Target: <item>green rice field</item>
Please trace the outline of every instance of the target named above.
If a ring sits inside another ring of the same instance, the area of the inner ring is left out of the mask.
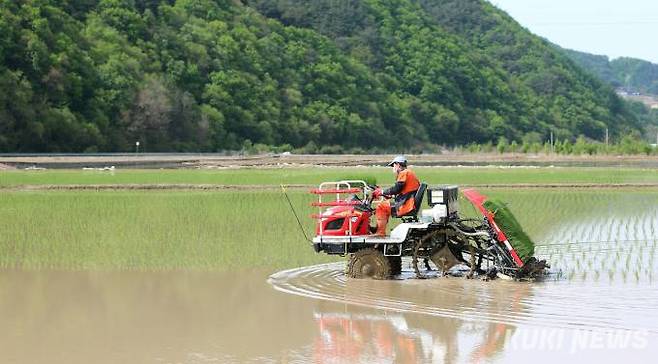
[[[0,266],[10,267],[19,266],[42,268],[104,269],[109,268],[142,269],[208,269],[213,270],[237,267],[283,267],[327,261],[326,257],[315,255],[310,245],[306,244],[282,194],[274,192],[187,192],[183,191],[153,192],[128,191],[124,192],[59,191],[55,192],[5,192],[0,194]],[[301,207],[307,195],[300,193],[292,193],[293,201]],[[308,228],[312,227],[312,220],[308,218]]]
[[[282,193],[275,189],[208,191],[173,190],[161,191],[75,191],[31,191],[5,188],[0,194],[0,267],[75,269],[198,270],[224,270],[238,267],[276,269],[320,263],[337,259],[314,253],[310,244],[306,242]],[[627,266],[630,276],[649,274],[647,264],[637,265],[653,258],[658,231],[658,188],[576,188],[532,189],[482,188],[480,192],[505,201],[524,229],[537,244],[536,255],[549,260],[555,268],[576,277],[584,273],[606,275]],[[358,174],[351,169],[319,169],[295,170],[159,171],[129,171],[108,175],[75,171],[17,172],[0,172],[3,185],[66,183],[119,183],[111,179],[117,177],[124,183],[230,183],[255,184],[280,183],[283,175],[287,184],[304,184],[334,177]],[[492,183],[484,177],[492,174],[499,183],[559,181],[553,173],[561,175],[560,183],[604,181],[608,183],[641,182],[658,178],[643,170],[624,170],[619,173],[557,169],[482,169],[429,169],[418,169],[422,179],[431,183]],[[308,216],[315,211],[309,205],[315,198],[301,189],[288,192],[308,232],[312,236],[315,222]],[[375,172],[379,181],[393,180],[391,172],[387,169]],[[467,215],[474,214],[466,201],[461,201],[461,211]]]

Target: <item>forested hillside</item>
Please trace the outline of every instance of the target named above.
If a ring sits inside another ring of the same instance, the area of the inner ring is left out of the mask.
[[[549,120],[552,129],[557,129],[561,139],[569,138],[568,133],[602,140],[606,126],[616,135],[624,134],[623,126],[640,127],[635,117],[610,87],[581,68],[547,41],[528,32],[509,16],[486,1],[476,0],[418,0],[424,9],[429,13],[441,24],[454,33],[462,35],[468,40],[470,45],[480,50],[497,62],[509,73],[514,81],[521,83],[528,94],[524,99],[531,100],[529,113],[538,120]],[[616,122],[621,123],[621,129],[617,127]]]
[[[565,50],[570,57],[583,68],[589,70],[602,79],[616,87],[625,89],[629,91],[645,94],[658,95],[658,64],[654,64],[650,62],[638,59],[623,57],[611,60],[606,56],[596,55],[570,50]]]
[[[503,136],[511,140],[543,140],[552,130],[559,138],[600,137],[607,126],[618,137],[641,127],[635,114],[609,88],[586,73],[544,41],[526,32],[505,14],[480,0],[428,1],[402,0],[282,0],[237,2],[229,0],[19,0],[0,0],[0,152],[35,152],[128,151],[139,140],[147,151],[216,151],[242,148],[250,144],[284,145],[313,151],[322,146],[335,146],[331,150],[358,148],[406,149],[428,145],[494,141]]]

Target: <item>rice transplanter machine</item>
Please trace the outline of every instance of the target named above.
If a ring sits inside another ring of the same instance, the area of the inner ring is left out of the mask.
[[[360,278],[388,279],[401,273],[402,257],[411,257],[411,264],[418,278],[427,278],[426,272],[431,269],[430,261],[444,274],[453,267],[463,263],[469,268],[468,277],[479,275],[488,278],[503,276],[518,279],[534,278],[544,274],[548,265],[532,256],[534,247],[521,239],[510,239],[497,223],[496,215],[499,211],[488,208],[487,197],[472,189],[465,189],[462,193],[481,215],[481,219],[462,218],[459,213],[458,186],[445,186],[429,187],[423,183],[415,195],[415,210],[404,216],[398,216],[402,221],[385,237],[373,235],[370,219],[374,214],[374,206],[379,202],[372,197],[376,187],[359,180],[324,182],[310,192],[318,197],[312,205],[318,208],[318,213],[311,217],[317,219],[315,236],[312,240],[315,251],[332,255],[349,256],[346,272],[349,277]],[[428,209],[420,209],[426,196]],[[507,230],[512,230],[515,226],[509,226]]]

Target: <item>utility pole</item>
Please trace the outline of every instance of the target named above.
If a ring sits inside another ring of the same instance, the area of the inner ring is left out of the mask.
[[[607,127],[605,130],[605,142],[607,148],[609,144],[609,131]]]
[[[551,153],[554,153],[554,142],[553,131],[551,131],[550,136]]]
[[[136,148],[135,153],[137,154],[139,150],[139,148],[140,142],[138,141],[137,140],[135,144]]]

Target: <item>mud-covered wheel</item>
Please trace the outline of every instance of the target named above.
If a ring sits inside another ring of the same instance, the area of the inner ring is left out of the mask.
[[[370,248],[366,248],[358,251],[351,256],[348,263],[347,272],[348,277],[353,278],[388,279],[392,276],[391,263],[380,251]]]
[[[400,256],[387,256],[389,257],[385,257],[388,259],[391,266],[391,275],[395,276],[401,274],[402,268],[402,261]]]

